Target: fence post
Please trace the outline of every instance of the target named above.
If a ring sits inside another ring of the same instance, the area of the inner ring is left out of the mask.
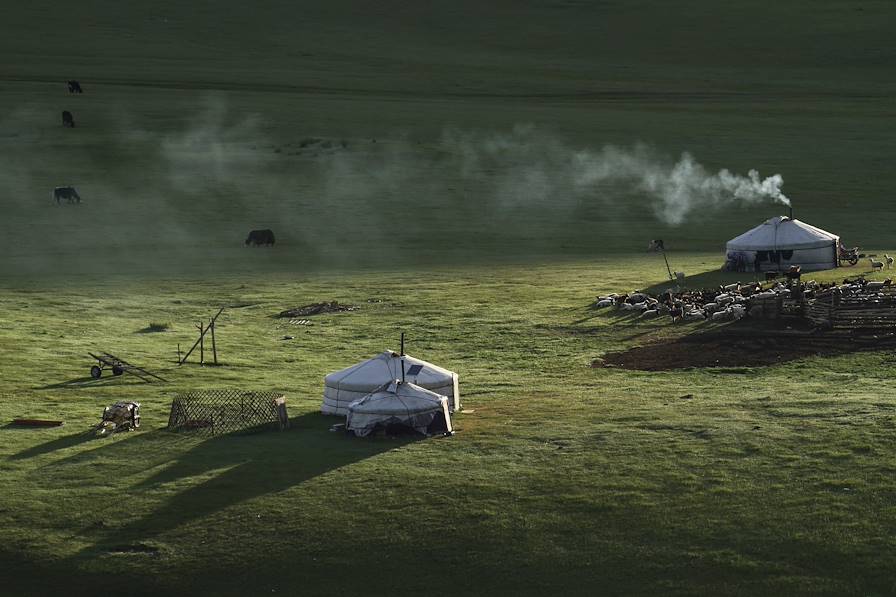
[[[198,327],[200,334],[200,364],[204,364],[204,340],[203,322],[200,320]]]
[[[213,319],[210,324],[211,337],[214,363],[216,366],[218,363],[217,358],[215,338],[215,320]]]

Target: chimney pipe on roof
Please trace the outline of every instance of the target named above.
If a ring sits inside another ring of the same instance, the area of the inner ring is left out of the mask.
[[[793,208],[791,205],[789,208],[789,219],[792,220],[793,220]]]

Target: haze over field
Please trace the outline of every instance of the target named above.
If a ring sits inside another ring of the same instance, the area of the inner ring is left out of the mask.
[[[11,250],[21,258],[11,269],[47,271],[69,268],[74,260],[84,266],[83,251],[115,252],[119,264],[138,267],[145,248],[181,247],[181,262],[190,260],[190,251],[238,249],[243,233],[256,226],[275,228],[282,247],[301,250],[310,265],[326,264],[335,255],[345,262],[359,259],[375,244],[404,246],[394,231],[423,221],[456,238],[506,233],[533,236],[541,242],[562,244],[557,231],[575,228],[582,212],[598,210],[600,225],[624,225],[626,211],[658,225],[679,227],[694,217],[719,217],[720,209],[790,203],[781,190],[783,178],[778,174],[762,179],[754,169],[742,176],[724,168],[713,174],[686,151],[676,160],[645,144],[578,148],[547,129],[520,123],[505,131],[444,129],[437,138],[414,141],[407,132],[377,139],[303,137],[296,142],[277,144],[265,129],[263,114],[235,115],[220,96],[205,96],[203,109],[188,115],[183,129],[143,129],[140,119],[122,111],[113,117],[114,127],[92,136],[93,150],[82,156],[78,142],[56,151],[78,156],[78,169],[65,168],[67,179],[52,178],[44,162],[14,153],[0,168],[9,199],[4,237],[18,239]],[[17,109],[0,123],[0,137],[13,140],[37,136],[31,127],[42,118],[34,109]],[[46,197],[56,184],[74,184],[81,192],[84,204],[56,206]],[[22,234],[29,225],[42,230],[41,235]],[[436,237],[435,248],[448,248]],[[346,243],[346,235],[361,238]]]
[[[886,2],[744,3],[720,12],[699,1],[645,5],[563,2],[413,7],[385,4],[361,7],[349,2],[297,8],[291,2],[270,2],[260,9],[229,3],[156,2],[127,8],[103,0],[77,10],[40,0],[6,14],[0,43],[0,152],[4,217],[0,223],[4,274],[100,271],[111,253],[122,270],[146,272],[381,266],[587,257],[601,253],[640,250],[648,238],[664,237],[675,250],[720,251],[727,239],[784,210],[787,195],[795,198],[795,215],[862,245],[884,244],[890,233],[885,218],[855,219],[856,210],[880,212],[892,190],[886,157],[891,151],[894,83],[886,67],[896,58],[889,38]],[[280,244],[273,253],[247,252],[241,244],[249,228],[274,228]],[[49,199],[52,187],[72,183],[83,193],[83,206],[56,208]],[[71,97],[62,82],[75,76],[86,93]],[[69,41],[73,22],[85,23],[75,53]],[[60,110],[72,110],[78,127],[62,129]],[[41,35],[24,35],[39,21]]]

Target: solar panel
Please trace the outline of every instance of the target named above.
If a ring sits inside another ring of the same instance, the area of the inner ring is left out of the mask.
[[[407,370],[406,374],[411,376],[415,376],[419,374],[423,368],[423,365],[422,365],[416,364],[418,365],[413,365]]]

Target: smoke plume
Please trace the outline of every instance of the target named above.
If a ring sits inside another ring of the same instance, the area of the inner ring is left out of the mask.
[[[789,206],[789,200],[782,192],[783,178],[778,174],[762,179],[756,170],[749,170],[746,176],[735,174],[725,168],[713,174],[685,151],[677,161],[665,159],[645,145],[637,145],[629,149],[608,145],[598,150],[573,148],[562,141],[528,126],[517,126],[509,134],[487,135],[450,131],[441,139],[441,149],[454,156],[456,169],[461,178],[468,181],[490,177],[492,199],[507,204],[554,202],[560,197],[615,202],[633,194],[646,196],[657,218],[667,224],[682,225],[693,212],[738,203],[778,202]]]

